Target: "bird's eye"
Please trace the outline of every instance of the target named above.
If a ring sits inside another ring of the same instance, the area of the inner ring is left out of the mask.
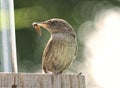
[[[48,23],[52,26],[54,26],[56,23],[57,22],[51,21]]]

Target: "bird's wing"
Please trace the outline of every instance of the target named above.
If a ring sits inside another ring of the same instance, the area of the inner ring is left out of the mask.
[[[42,62],[42,67],[45,72],[46,69],[49,70],[47,69],[51,70],[49,69],[55,70],[59,70],[57,69],[62,70],[63,70],[69,66],[75,55],[77,50],[76,44],[75,42],[77,41],[73,40],[74,42],[72,43],[70,39],[70,41],[66,40],[66,38],[61,40],[57,38],[55,39],[50,39],[47,44],[43,53]],[[73,39],[72,36],[71,39]],[[76,48],[76,52],[75,50]]]

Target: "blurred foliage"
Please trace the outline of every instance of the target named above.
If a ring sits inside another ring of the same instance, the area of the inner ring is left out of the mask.
[[[50,36],[50,35],[47,31],[43,29],[42,32],[42,36],[37,35],[36,31],[35,30],[32,26],[32,23],[38,21],[42,21],[47,20],[51,18],[61,18],[67,21],[72,25],[76,32],[78,37],[78,44],[79,52],[76,60],[80,62],[84,62],[85,61],[84,52],[84,42],[80,40],[84,37],[84,33],[86,36],[88,32],[89,34],[89,31],[85,32],[83,28],[80,27],[84,22],[94,20],[93,18],[97,12],[98,11],[99,11],[112,6],[115,4],[112,0],[26,0],[22,1],[20,0],[16,0],[14,1],[15,9],[15,16],[16,34],[17,50],[18,62],[19,72],[39,72],[41,68],[42,54],[45,46]],[[87,28],[88,30],[90,29],[88,28]]]

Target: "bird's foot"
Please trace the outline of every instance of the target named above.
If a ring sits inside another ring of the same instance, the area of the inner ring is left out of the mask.
[[[63,71],[58,71],[60,72],[55,72],[55,74],[62,74]]]

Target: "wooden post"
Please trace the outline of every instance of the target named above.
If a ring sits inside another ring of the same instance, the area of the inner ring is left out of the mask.
[[[84,75],[79,75],[63,74],[46,74],[30,73],[0,73],[0,88],[86,88],[85,79]]]

